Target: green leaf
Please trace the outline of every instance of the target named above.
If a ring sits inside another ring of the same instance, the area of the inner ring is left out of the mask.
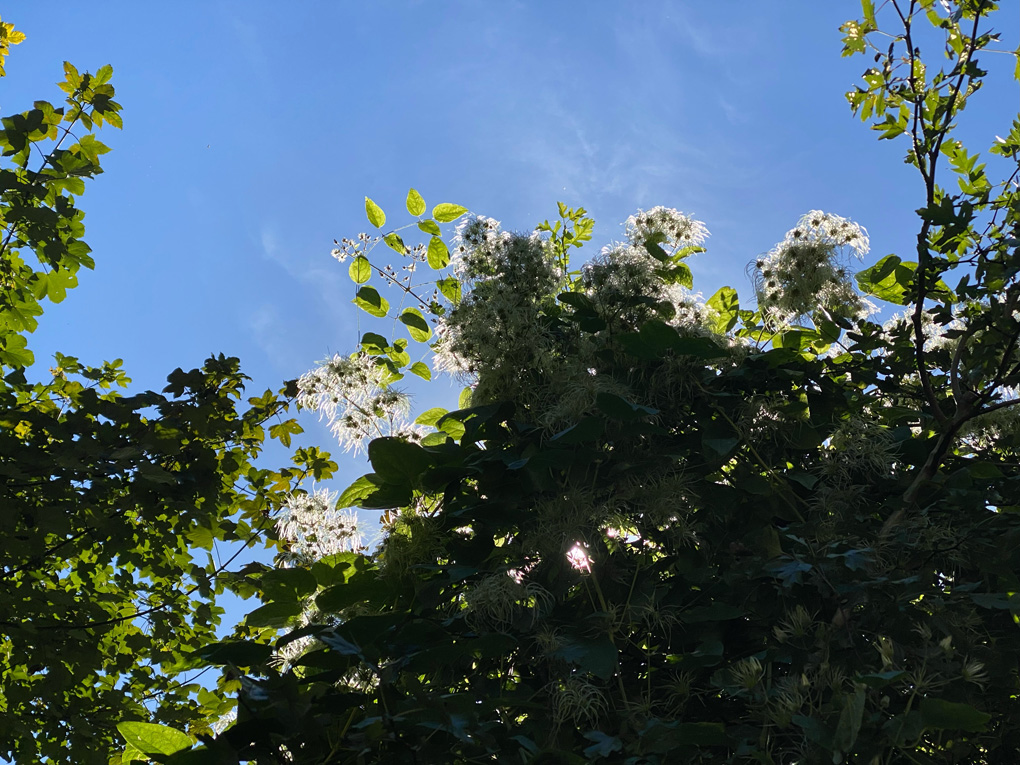
[[[250,627],[260,627],[283,628],[287,626],[304,611],[304,602],[296,597],[289,601],[271,602],[256,609],[245,617],[245,624]]]
[[[416,484],[420,475],[431,466],[431,457],[422,447],[395,437],[381,437],[373,440],[369,445],[368,456],[376,475],[387,483],[411,486]]]
[[[657,231],[648,236],[642,243],[645,250],[655,259],[662,262],[667,262],[671,257],[660,245],[666,241],[666,234]]]
[[[843,705],[833,740],[833,744],[836,749],[844,753],[852,751],[862,725],[865,702],[865,690],[863,685],[857,687],[854,693],[843,697]]]
[[[188,734],[171,727],[152,723],[138,722],[123,722],[116,725],[117,729],[128,744],[134,747],[147,756],[170,755],[189,748],[193,745],[194,741]]]
[[[364,255],[359,255],[355,259],[351,261],[351,265],[347,270],[351,277],[351,281],[358,285],[364,285],[372,275],[372,266]]]
[[[421,414],[415,419],[414,423],[428,426],[435,426],[442,417],[448,414],[448,410],[440,407],[435,407],[427,410]]]
[[[618,395],[606,392],[599,392],[596,397],[596,405],[598,409],[612,419],[624,421],[633,421],[658,414],[658,410],[630,402]]]
[[[408,307],[399,315],[398,320],[406,326],[412,338],[419,342],[425,342],[431,337],[432,333],[431,329],[427,321],[419,310],[412,307]]]
[[[622,750],[623,746],[623,742],[617,737],[612,737],[600,731],[594,730],[585,733],[584,738],[595,743],[589,746],[584,749],[584,754],[588,759],[593,759],[596,755],[600,757],[608,757],[611,753]]]
[[[222,641],[205,646],[192,653],[190,657],[192,661],[200,666],[205,665],[223,666],[232,665],[242,668],[259,666],[269,660],[273,652],[271,646],[264,644],[245,641]]]
[[[353,301],[357,306],[371,315],[382,318],[388,314],[389,306],[388,302],[380,295],[376,289],[370,286],[362,286],[358,291]]]
[[[390,345],[387,339],[377,333],[367,332],[361,337],[360,348],[370,355],[382,355]]]
[[[263,574],[261,578],[261,585],[264,596],[270,600],[290,600],[307,596],[316,590],[317,585],[315,577],[308,569],[295,566],[293,567],[272,569]]]
[[[433,236],[430,240],[427,252],[427,261],[429,266],[435,270],[439,270],[446,267],[450,261],[450,257],[448,249],[442,239],[437,236]]]
[[[689,267],[683,263],[676,263],[656,269],[655,272],[666,284],[678,284],[689,289],[693,288],[693,274]]]
[[[453,222],[469,211],[463,206],[447,203],[442,203],[435,206],[432,211],[432,217],[437,221],[441,223]]]
[[[991,716],[967,704],[952,702],[930,697],[925,697],[921,699],[919,708],[924,726],[928,728],[974,732],[981,732],[985,731]]]
[[[411,187],[408,193],[406,201],[406,208],[411,215],[416,217],[422,215],[426,209],[425,201],[418,191]]]
[[[917,263],[904,263],[897,255],[888,255],[873,266],[857,273],[855,278],[861,290],[880,299],[900,305],[905,305],[910,301],[906,294],[906,289],[912,280],[914,271],[917,267]]]
[[[93,86],[106,84],[111,78],[113,74],[113,66],[108,64],[100,67],[92,76],[93,82]]]
[[[458,409],[465,409],[470,408],[473,395],[473,389],[469,387],[464,387],[459,395],[458,402]]]
[[[434,236],[441,236],[441,230],[434,220],[430,219],[426,219],[422,221],[419,221],[417,225],[420,230]]]
[[[441,279],[436,282],[437,287],[442,294],[450,301],[455,304],[459,303],[461,299],[461,284],[459,280],[453,277]]]
[[[349,486],[343,491],[337,501],[337,508],[347,508],[359,506],[360,502],[378,491],[380,486],[379,481],[372,476],[367,475],[358,478]]]
[[[588,672],[604,680],[610,678],[617,667],[618,657],[617,649],[608,636],[604,635],[596,638],[564,637],[560,643],[560,647],[550,655],[579,666],[582,671]]]
[[[295,419],[288,419],[270,426],[269,431],[270,437],[279,441],[285,447],[290,447],[292,441],[291,436],[304,432],[302,427]]]
[[[121,765],[126,765],[133,762],[143,761],[146,759],[144,754],[132,745],[128,744],[121,756]]]
[[[71,84],[76,88],[80,85],[81,77],[76,67],[66,60],[63,64],[63,68],[65,73],[66,81]]]
[[[901,670],[891,670],[886,672],[876,673],[871,673],[859,676],[857,679],[861,682],[872,688],[882,688],[904,677],[907,673]]]
[[[432,373],[430,368],[423,362],[420,361],[412,363],[409,369],[412,373],[427,381],[432,380]]]
[[[28,368],[34,363],[34,354],[27,346],[27,339],[21,334],[7,334],[6,338],[2,338],[0,349],[0,364],[9,368]]]
[[[326,613],[335,613],[356,603],[366,601],[381,604],[391,594],[391,586],[374,571],[369,569],[358,572],[346,582],[329,587],[316,597],[316,607]],[[327,633],[318,638],[335,650],[345,651],[344,643],[354,645],[337,636],[332,636]],[[350,655],[358,655],[362,651],[358,649],[350,652]]]
[[[408,253],[408,249],[403,242],[400,236],[395,233],[388,233],[383,238],[384,242],[392,249],[402,255],[406,255]]]
[[[373,227],[380,228],[385,225],[386,217],[382,209],[373,201],[369,198],[365,196],[365,203],[367,218]]]
[[[606,421],[600,417],[584,417],[575,424],[557,433],[551,437],[550,442],[558,442],[564,445],[585,443],[597,440],[604,434]]]
[[[719,334],[726,334],[734,327],[738,319],[739,306],[738,293],[732,288],[724,285],[705,303],[710,310],[713,331]]]

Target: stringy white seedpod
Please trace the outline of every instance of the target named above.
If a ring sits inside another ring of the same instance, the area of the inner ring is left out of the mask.
[[[876,422],[857,416],[844,422],[832,434],[828,442],[828,447],[824,453],[823,474],[834,483],[837,487],[890,475],[896,460],[898,446],[890,430]]]
[[[973,449],[984,449],[1000,445],[1020,432],[1020,388],[1008,387],[1000,390],[996,404],[1008,403],[1008,405],[978,416],[969,421],[961,428],[960,434],[962,441]]]
[[[236,706],[220,716],[211,726],[212,733],[217,737],[221,734],[235,723],[237,719],[237,709]]]
[[[680,285],[673,284],[665,287],[664,296],[671,304],[675,313],[668,323],[680,330],[684,330],[689,333],[711,335],[715,334],[708,329],[711,325],[711,317],[710,312],[704,301],[702,293],[690,291]]]
[[[354,510],[336,507],[337,494],[324,489],[315,489],[312,493],[290,495],[276,522],[277,531],[281,539],[288,543],[285,564],[294,565],[310,563],[335,554],[357,550],[362,542]]]
[[[658,271],[663,268],[663,263],[653,257],[642,247],[618,243],[606,247],[582,269],[582,283],[586,295],[590,297],[602,317],[610,324],[635,328],[648,318],[656,317],[665,320],[678,329],[706,333],[711,320],[700,293],[692,293],[679,285],[666,282]]]
[[[665,249],[675,249],[702,244],[709,234],[705,224],[677,210],[661,206],[657,206],[647,211],[641,210],[626,220],[626,235],[629,241],[636,246],[641,246],[650,241],[654,242],[661,237],[661,243],[666,245]]]
[[[470,621],[479,625],[490,626],[500,630],[509,628],[515,620],[529,613],[533,619],[548,609],[552,603],[552,597],[546,590],[536,583],[523,584],[513,572],[504,572],[485,577],[468,590],[464,597]]]
[[[451,254],[451,265],[456,276],[466,282],[495,275],[494,255],[504,248],[512,234],[500,230],[500,222],[485,216],[468,216],[456,227]]]
[[[336,355],[298,379],[298,402],[301,407],[316,410],[329,421],[333,433],[345,451],[360,451],[370,438],[394,434],[406,425],[406,418],[410,408],[410,401],[406,394],[389,386],[387,370],[366,353],[360,352],[348,356]]]
[[[564,276],[547,244],[537,234],[523,235],[501,232],[497,222],[476,216],[459,226],[454,255],[454,268],[469,290],[441,321],[436,329],[437,341],[433,346],[436,368],[470,378],[475,384],[475,394],[478,401],[512,398],[529,382],[521,375],[548,372],[555,366],[556,349],[541,320],[543,307],[562,285]]]
[[[558,725],[569,721],[576,726],[594,726],[600,717],[608,711],[608,702],[603,691],[586,678],[574,674],[566,680],[553,684],[551,696],[553,719]]]
[[[934,321],[930,313],[924,310],[921,314],[922,331],[924,339],[924,352],[929,353],[944,349],[951,354],[958,345],[958,338],[952,336],[964,331],[966,324],[956,317],[946,324],[939,324]],[[912,335],[913,331],[913,310],[908,310],[895,315],[883,323],[883,334],[891,341],[897,336],[906,333]]]
[[[657,297],[663,289],[662,279],[654,272],[661,264],[643,248],[626,244],[617,243],[604,247],[599,255],[582,268],[582,284],[598,306],[605,310],[632,302],[635,297]]]
[[[866,229],[847,219],[820,211],[809,211],[771,252],[755,261],[753,275],[759,307],[767,324],[775,328],[787,326],[801,316],[815,316],[820,312],[827,312],[833,316],[857,319],[866,317],[877,309],[857,292],[847,266],[847,252],[860,257],[869,251],[869,241]]]

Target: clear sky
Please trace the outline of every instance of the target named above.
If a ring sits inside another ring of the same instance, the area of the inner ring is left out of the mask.
[[[0,92],[3,113],[26,110],[34,99],[60,100],[61,61],[68,59],[83,70],[112,64],[125,130],[104,129],[106,171],[81,200],[97,266],[61,306],[50,306],[30,344],[43,364],[56,349],[92,362],[121,357],[137,386],[160,389],[171,369],[196,367],[212,351],[240,356],[254,394],[294,377],[331,352],[353,350],[356,317],[345,269],[329,257],[333,239],[367,230],[362,197],[371,196],[400,224],[407,187],[417,187],[430,204],[447,200],[501,220],[509,229],[527,229],[555,214],[557,201],[586,206],[598,221],[591,253],[621,234],[620,222],[640,207],[667,205],[699,217],[712,232],[707,251],[692,262],[696,288],[706,295],[729,283],[749,302],[745,265],[770,247],[809,209],[821,209],[860,221],[871,232],[873,261],[892,251],[909,257],[924,189],[903,162],[904,144],[881,142],[850,114],[843,96],[871,61],[862,57],[841,60],[839,24],[859,11],[851,0],[699,1],[378,0],[374,2],[219,0],[149,3],[121,0],[68,4],[6,0],[2,16],[28,35],[10,56]],[[1008,56],[987,58],[994,77],[967,111],[972,149],[983,151],[1016,113],[1018,99]],[[1015,48],[1020,3],[1008,0],[996,24]],[[328,431],[307,414],[308,442],[329,446]],[[365,470],[348,461],[336,489]]]

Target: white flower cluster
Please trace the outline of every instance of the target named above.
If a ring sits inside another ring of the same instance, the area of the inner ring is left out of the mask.
[[[354,258],[365,251],[379,238],[373,238],[365,233],[359,233],[356,239],[342,238],[340,241],[334,240],[335,247],[331,251],[331,255],[341,263],[343,263],[349,258]]]
[[[548,346],[539,316],[543,302],[556,292],[564,278],[545,242],[536,235],[520,235],[503,232],[495,220],[473,216],[458,227],[452,262],[457,275],[470,290],[439,324],[436,331],[439,340],[434,347],[436,368],[473,376],[479,381],[479,399],[506,397],[509,392],[501,387],[518,379],[523,371],[539,365],[543,349]],[[495,384],[495,390],[486,391],[490,383]]]
[[[389,372],[370,355],[360,352],[348,356],[336,355],[298,379],[298,402],[301,407],[316,410],[330,422],[332,431],[345,451],[361,449],[367,440],[377,436],[396,434],[404,428],[410,406],[408,396],[388,385]]]
[[[496,289],[508,289],[514,292],[529,295],[532,299],[549,294],[562,282],[563,276],[541,238],[535,233],[524,235],[503,231],[499,222],[484,216],[471,216],[457,226],[451,260],[456,275],[463,281],[473,286],[475,291],[487,284]]]
[[[1000,445],[1020,432],[1020,389],[1013,387],[1004,387],[999,390],[995,403],[1000,407],[976,417],[965,424],[960,433],[962,440],[973,449],[986,449]]]
[[[678,328],[700,331],[708,322],[707,311],[699,296],[689,293],[681,286],[669,283],[661,276],[666,264],[652,256],[645,244],[650,242],[664,245],[667,251],[701,244],[708,235],[707,228],[700,222],[674,209],[656,207],[646,212],[642,211],[625,222],[629,243],[618,243],[607,247],[582,270],[582,285],[609,324],[619,323],[634,328],[656,313]]]
[[[843,422],[830,438],[824,456],[822,471],[836,490],[846,490],[851,484],[872,481],[889,476],[896,463],[897,445],[890,430],[867,418],[855,417]]]
[[[959,344],[959,336],[966,328],[965,322],[958,318],[954,318],[946,324],[937,324],[929,312],[923,311],[921,315],[921,325],[924,342],[924,351],[929,354],[939,350],[946,350],[951,356]],[[912,310],[896,313],[883,324],[883,334],[891,342],[899,335],[906,333],[912,337],[913,331]]]
[[[456,227],[451,256],[451,264],[456,276],[462,280],[470,281],[481,278],[492,277],[495,273],[495,254],[501,253],[512,236],[509,232],[501,231],[500,222],[485,216],[472,216],[467,218]]]
[[[336,508],[337,493],[318,488],[310,494],[291,495],[275,523],[280,538],[288,542],[287,564],[307,564],[338,553],[357,550],[362,545],[354,510]]]
[[[707,237],[709,232],[703,223],[674,209],[658,206],[646,211],[640,211],[626,220],[626,235],[629,241],[636,246],[642,246],[645,242],[659,240],[669,248],[678,249],[683,247],[700,245]]]
[[[769,253],[756,261],[754,277],[759,307],[767,324],[777,328],[787,326],[799,317],[816,315],[823,311],[837,317],[862,318],[873,311],[874,307],[860,296],[853,284],[845,263],[845,253],[848,249],[859,257],[869,252],[869,240],[866,230],[857,224],[842,217],[819,211],[809,211],[799,222]]]

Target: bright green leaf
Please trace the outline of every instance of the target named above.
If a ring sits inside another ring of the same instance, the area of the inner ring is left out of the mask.
[[[705,303],[710,310],[710,315],[713,330],[719,334],[724,334],[730,331],[735,325],[738,319],[739,303],[737,292],[731,287],[723,286]]]
[[[435,407],[427,410],[421,414],[415,419],[415,423],[427,426],[435,426],[442,417],[448,414],[448,410],[440,407]]]
[[[367,258],[362,255],[357,255],[352,261],[349,267],[349,277],[357,284],[362,284],[366,282],[370,279],[372,270],[370,262]]]
[[[435,270],[444,268],[450,263],[450,257],[448,249],[442,239],[437,236],[433,236],[430,240],[427,252],[427,261],[429,266]]]
[[[407,326],[410,334],[413,339],[419,342],[425,342],[431,337],[432,333],[431,329],[427,321],[419,310],[412,307],[408,307],[402,312],[398,318],[400,322]]]
[[[116,726],[122,737],[131,745],[147,756],[170,755],[189,748],[193,745],[194,741],[188,734],[168,726],[143,722],[121,722]]]
[[[387,246],[402,255],[407,255],[408,250],[401,237],[395,233],[388,233],[383,238]]]
[[[463,206],[447,203],[442,203],[435,206],[432,211],[432,217],[437,221],[441,223],[453,222],[469,211]]]
[[[459,280],[453,277],[441,279],[436,282],[437,287],[442,295],[455,304],[459,303],[461,299],[461,284]]]
[[[417,190],[411,188],[408,193],[406,201],[406,206],[409,213],[413,216],[420,216],[426,211],[426,205],[424,199]]]
[[[379,228],[385,225],[386,217],[382,209],[373,201],[369,198],[365,196],[365,201],[366,213],[369,221],[374,227]]]
[[[427,381],[432,379],[432,373],[430,368],[423,362],[420,361],[412,363],[409,369],[412,373]]]
[[[422,221],[419,221],[417,225],[420,230],[434,236],[441,236],[441,230],[434,220],[426,219]]]
[[[353,301],[359,307],[371,315],[381,318],[387,315],[389,308],[388,302],[380,295],[376,289],[370,286],[362,286],[358,291]]]

